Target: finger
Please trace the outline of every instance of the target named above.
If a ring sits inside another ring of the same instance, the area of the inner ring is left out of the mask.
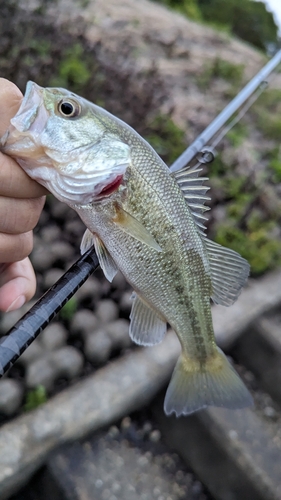
[[[30,199],[19,199],[0,197],[0,212],[1,216],[0,221],[0,232],[4,233],[15,234],[25,233],[32,230],[36,226],[42,209],[44,205],[45,197]]]
[[[32,231],[17,235],[15,235],[0,233],[0,263],[9,263],[23,260],[26,257],[31,253],[33,246],[33,236]]]
[[[23,259],[25,260],[8,265],[1,274],[0,279],[1,283],[0,292],[0,311],[7,312],[17,309],[33,297],[36,289],[36,280],[33,268],[28,258]]]
[[[32,198],[39,197],[48,193],[46,189],[28,176],[15,160],[8,156],[0,152],[0,195],[9,197],[10,196],[16,198]]]
[[[30,197],[38,197],[47,193],[48,191],[33,180],[29,178],[25,172],[21,168],[14,160],[0,153],[0,194],[6,196],[21,197],[19,198]],[[0,137],[2,136],[9,126],[10,120],[17,112],[20,106],[23,97],[18,87],[11,82],[3,78],[0,78],[0,113],[1,117],[0,126]]]
[[[0,136],[4,134],[10,123],[10,119],[16,114],[20,106],[23,96],[21,92],[16,85],[9,81],[3,78],[0,78],[0,107],[1,111],[0,132]]]

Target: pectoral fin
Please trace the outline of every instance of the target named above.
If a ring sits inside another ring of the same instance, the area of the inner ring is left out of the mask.
[[[106,278],[111,282],[117,273],[118,269],[114,261],[106,248],[101,240],[98,236],[87,229],[84,234],[82,240],[80,248],[82,254],[84,254],[88,249],[94,245],[101,269],[102,269]]]
[[[116,215],[113,220],[113,221],[120,229],[134,238],[139,241],[159,252],[163,251],[150,233],[144,226],[144,225],[131,215],[127,212],[118,204],[116,204]]]
[[[150,346],[161,342],[166,332],[166,322],[153,310],[135,293],[130,318],[131,322],[130,323],[129,334],[132,340],[139,345]]]

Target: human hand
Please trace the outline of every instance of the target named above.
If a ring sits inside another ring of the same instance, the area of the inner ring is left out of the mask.
[[[33,246],[33,237],[32,230],[37,223],[45,201],[46,189],[28,177],[16,161],[0,152],[0,310],[5,312],[17,309],[27,301],[31,299],[35,292],[36,282],[34,271],[28,256]],[[22,99],[22,95],[19,89],[6,79],[0,78],[0,138],[8,128],[10,120],[16,113],[19,108]]]

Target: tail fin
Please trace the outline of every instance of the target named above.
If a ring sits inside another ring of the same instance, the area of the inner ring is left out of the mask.
[[[166,414],[170,414],[175,411],[176,416],[187,415],[208,406],[215,406],[236,409],[252,405],[253,403],[252,397],[244,384],[221,350],[218,347],[215,355],[207,361],[203,367],[198,363],[188,359],[183,352],[180,357],[175,368],[165,397],[164,408]]]

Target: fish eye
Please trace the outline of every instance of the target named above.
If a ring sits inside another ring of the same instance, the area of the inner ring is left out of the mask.
[[[60,114],[64,117],[68,118],[72,118],[77,116],[79,115],[81,111],[81,107],[77,102],[70,100],[61,100],[58,104],[58,110]]]

